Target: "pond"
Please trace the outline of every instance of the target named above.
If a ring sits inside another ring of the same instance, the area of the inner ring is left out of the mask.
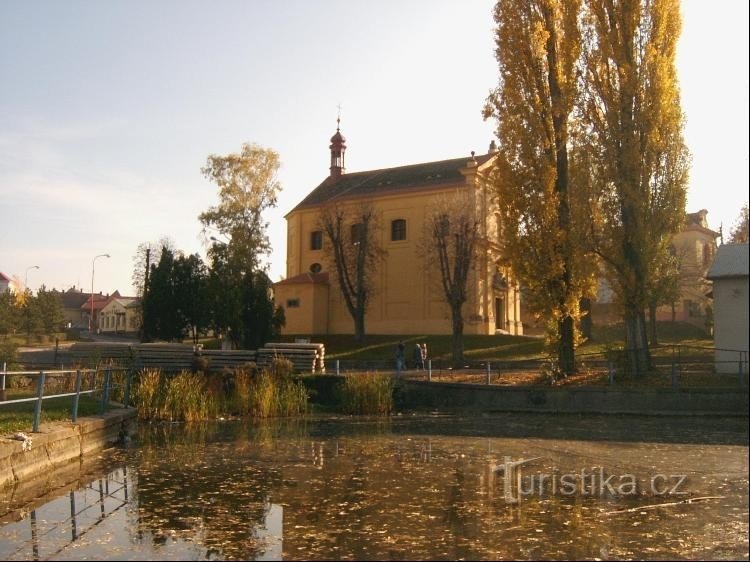
[[[0,492],[0,560],[54,559],[193,560],[236,559],[633,559],[735,559],[748,557],[748,430],[746,418],[670,418],[623,416],[556,416],[533,414],[500,414],[475,418],[434,415],[399,416],[387,419],[332,417],[262,424],[231,420],[189,427],[176,424],[144,425],[125,447],[108,450],[70,484],[24,506],[12,491]]]

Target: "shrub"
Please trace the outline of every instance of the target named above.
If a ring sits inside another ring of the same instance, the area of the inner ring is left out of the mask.
[[[393,409],[393,379],[386,374],[367,372],[368,373],[347,375],[340,389],[340,403],[343,412],[347,414],[363,414],[388,415]]]

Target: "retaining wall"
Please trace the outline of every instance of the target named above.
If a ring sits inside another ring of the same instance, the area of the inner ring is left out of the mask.
[[[748,389],[672,389],[624,390],[588,387],[568,388],[514,387],[495,387],[482,385],[441,383],[403,380],[399,385],[399,403],[408,408],[460,409],[467,411],[496,412],[544,412],[681,415],[689,414],[748,415]]]
[[[0,438],[0,489],[17,483],[76,460],[93,451],[104,448],[118,441],[124,432],[130,433],[137,413],[134,408],[113,410],[100,417],[80,418],[77,423],[67,422],[58,422],[41,425],[38,433],[27,433],[32,441],[30,450],[24,450],[24,442],[6,438]]]

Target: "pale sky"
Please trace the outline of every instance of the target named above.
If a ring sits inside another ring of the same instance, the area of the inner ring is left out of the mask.
[[[139,243],[169,235],[183,252],[205,254],[197,215],[217,202],[217,188],[200,175],[207,156],[238,151],[243,142],[254,142],[278,151],[282,162],[279,178],[283,186],[276,209],[268,215],[273,252],[269,261],[273,281],[285,275],[286,213],[328,175],[330,136],[335,132],[337,105],[342,105],[341,128],[347,140],[346,165],[349,172],[486,153],[495,124],[480,117],[484,98],[498,80],[493,41],[492,0],[192,1],[48,1],[2,0],[0,8],[0,272],[24,278],[35,292],[41,284],[63,290],[74,285],[90,291],[93,256],[109,252],[111,258],[96,259],[95,292],[131,294],[132,258]],[[710,227],[728,232],[748,196],[748,5],[740,0],[683,0],[683,28],[678,57],[683,105],[687,118],[685,134],[693,159],[687,211],[707,208]]]

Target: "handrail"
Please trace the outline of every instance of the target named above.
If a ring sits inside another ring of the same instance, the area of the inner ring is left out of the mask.
[[[71,411],[71,422],[77,422],[80,395],[91,394],[101,391],[101,398],[99,410],[99,415],[103,415],[113,386],[111,380],[112,367],[107,367],[103,369],[71,369],[28,371],[7,371],[7,364],[3,364],[3,368],[0,372],[0,392],[5,398],[5,388],[7,376],[38,377],[37,384],[37,393],[35,397],[20,398],[9,400],[0,400],[0,406],[12,404],[27,403],[31,402],[35,403],[32,433],[38,433],[41,416],[42,404],[45,399],[73,397],[73,405]],[[47,377],[58,377],[75,375],[75,391],[44,395],[44,386]],[[103,380],[101,388],[96,388],[96,381],[93,380],[94,388],[87,390],[81,390],[81,379],[82,375],[96,374],[103,370]],[[126,375],[123,403],[124,409],[129,407],[130,388],[132,381],[132,372],[128,369],[122,369],[114,368],[114,370],[125,371]]]

